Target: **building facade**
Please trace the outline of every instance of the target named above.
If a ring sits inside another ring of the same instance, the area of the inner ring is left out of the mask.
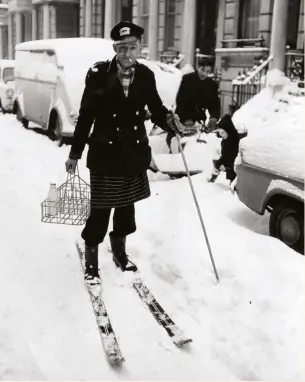
[[[33,39],[71,37],[100,37],[109,38],[111,27],[120,20],[129,20],[141,25],[146,29],[143,39],[144,55],[153,60],[171,61],[180,54],[182,67],[186,64],[196,66],[196,57],[206,55],[215,57],[215,66],[221,74],[220,85],[224,111],[228,108],[233,79],[242,71],[246,72],[256,63],[266,60],[270,55],[274,55],[273,64],[282,69],[286,69],[288,56],[291,62],[296,56],[304,54],[304,0],[47,0],[0,0],[0,58],[14,58],[14,46],[18,43]]]

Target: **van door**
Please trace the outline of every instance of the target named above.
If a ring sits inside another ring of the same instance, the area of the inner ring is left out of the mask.
[[[50,50],[45,50],[43,53],[43,60],[38,73],[39,87],[40,101],[39,105],[39,109],[41,121],[41,127],[47,128],[48,124],[49,114],[52,103],[54,98],[57,85],[58,75],[57,61],[56,60],[55,52]]]
[[[42,63],[43,56],[43,52],[38,50],[32,50],[30,51],[17,51],[16,58],[16,79],[15,83],[16,89],[16,93],[18,93],[18,99],[20,96],[20,103],[22,99],[24,110],[24,117],[30,121],[40,124],[39,105],[39,84],[37,75]]]
[[[0,111],[1,109],[1,99],[3,96],[4,88],[2,78],[2,69],[0,65]]]

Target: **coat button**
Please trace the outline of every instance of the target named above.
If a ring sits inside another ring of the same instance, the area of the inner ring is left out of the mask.
[[[137,126],[134,126],[134,130],[137,130]]]
[[[109,141],[109,144],[113,144],[113,142],[111,141]]]

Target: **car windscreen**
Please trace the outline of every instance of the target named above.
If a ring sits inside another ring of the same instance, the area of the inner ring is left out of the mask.
[[[10,67],[8,67],[3,70],[3,81],[5,82],[14,81],[14,68]]]

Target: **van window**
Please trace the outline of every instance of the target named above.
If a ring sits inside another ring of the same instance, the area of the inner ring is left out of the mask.
[[[9,68],[4,68],[3,73],[3,81],[6,82],[10,81],[14,81],[14,68],[7,67]]]

